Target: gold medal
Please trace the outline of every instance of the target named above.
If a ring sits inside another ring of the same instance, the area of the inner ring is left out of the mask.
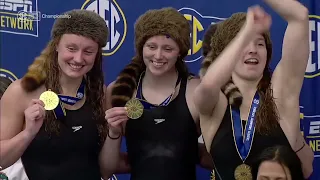
[[[52,110],[56,108],[58,106],[59,102],[59,98],[57,94],[50,90],[49,90],[47,91],[46,91],[41,94],[39,99],[45,104],[45,110]]]
[[[216,171],[212,170],[211,175],[211,180],[216,180],[215,176],[215,172]]]
[[[127,108],[127,116],[131,119],[137,119],[141,117],[142,116],[144,107],[141,102],[137,99],[134,98],[130,100],[126,103],[125,107]]]
[[[236,168],[234,173],[235,179],[236,180],[252,180],[252,178],[251,167],[245,164],[242,164],[240,165]]]

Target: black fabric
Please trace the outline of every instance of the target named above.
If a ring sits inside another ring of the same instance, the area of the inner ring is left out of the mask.
[[[227,106],[226,112],[219,128],[212,142],[211,147],[210,153],[213,159],[215,167],[216,175],[216,180],[230,180],[234,179],[234,172],[237,166],[243,163],[236,149],[232,129],[231,117],[230,112],[230,106]],[[291,150],[291,147],[284,133],[279,124],[276,129],[268,136],[262,135],[256,132],[255,133],[250,153],[248,157],[244,162],[250,166],[251,166],[259,155],[263,152],[262,151],[268,147],[279,145],[288,146]],[[300,169],[295,169],[294,171],[302,172],[301,166]],[[246,125],[246,121],[242,121],[244,127]]]
[[[178,96],[167,106],[158,107],[150,109],[145,109],[143,114],[140,118],[135,120],[131,119],[126,123],[126,141],[129,160],[131,167],[131,180],[196,180],[196,165],[198,158],[198,135],[196,125],[189,111],[185,97],[186,91],[187,79],[182,79]]]
[[[60,126],[60,136],[53,133],[49,134],[45,130],[44,124],[34,139],[28,147],[21,158],[27,175],[30,180],[88,180],[86,179],[95,180],[101,180],[101,174],[100,176],[98,157],[101,147],[99,143],[99,139],[97,127],[94,119],[93,118],[93,112],[89,103],[86,102],[79,110],[66,110],[67,115]],[[78,130],[74,130],[80,126],[83,126]]]

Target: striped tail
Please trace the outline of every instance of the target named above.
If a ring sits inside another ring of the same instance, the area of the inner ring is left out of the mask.
[[[135,57],[131,62],[131,63],[126,66],[120,73],[115,82],[112,89],[112,93],[111,97],[112,101],[112,107],[121,107],[125,106],[126,102],[130,100],[132,97],[136,89],[138,82],[139,77],[142,72],[143,72],[144,68],[142,64],[144,62],[140,62],[138,58]]]
[[[48,46],[41,52],[40,56],[36,57],[33,63],[28,67],[28,71],[27,72],[24,76],[21,81],[22,87],[28,92],[32,91],[36,89],[42,85],[46,79],[47,75],[46,72],[45,63],[49,56],[49,46]]]
[[[228,100],[230,105],[237,107],[240,107],[241,103],[242,105],[242,100],[243,98],[241,93],[237,86],[233,83],[232,79],[230,79],[228,83],[222,88],[223,93],[227,96]]]

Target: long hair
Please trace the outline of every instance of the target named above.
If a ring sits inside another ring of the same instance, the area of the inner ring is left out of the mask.
[[[177,59],[175,66],[177,69],[179,74],[183,79],[189,76],[188,69],[183,59],[187,56],[190,45],[190,24],[183,15],[174,8],[169,7],[167,8],[149,10],[138,18],[137,22],[135,24],[135,30],[134,34],[135,38],[135,48],[136,54],[128,65],[121,71],[116,80],[113,86],[112,91],[112,107],[120,107],[124,106],[127,101],[132,98],[137,86],[138,80],[142,72],[145,71],[146,67],[143,60],[143,48],[147,40],[153,36],[162,35],[168,36],[174,40],[178,44],[180,51],[180,55]]]
[[[58,94],[62,92],[62,89],[59,81],[61,74],[61,70],[58,64],[57,57],[58,59],[58,52],[56,52],[56,48],[61,38],[55,38],[49,42],[46,48],[42,52],[39,57],[36,58],[34,62],[29,68],[27,73],[22,80],[22,85],[27,91],[31,91],[36,89],[42,85],[45,85],[46,89],[50,89]],[[99,47],[95,60],[94,64],[92,68],[86,75],[86,101],[90,104],[92,108],[93,114],[92,120],[95,120],[99,133],[101,140],[105,139],[107,131],[107,127],[104,121],[104,111],[105,103],[104,90],[103,88],[104,84],[104,80],[102,68],[102,60],[101,62],[102,51]],[[60,126],[61,122],[55,118],[53,111],[48,111],[44,122],[45,130],[50,133],[54,133],[59,134],[60,130]],[[40,72],[45,72],[42,77]]]
[[[112,107],[121,107],[125,106],[126,102],[130,100],[132,97],[137,87],[138,81],[141,74],[143,72],[146,70],[146,67],[143,60],[143,57],[136,55],[132,60],[119,74],[113,86],[112,91]],[[189,76],[189,72],[185,62],[181,59],[179,57],[175,65],[179,74],[182,78],[186,78]]]
[[[256,131],[260,134],[271,134],[274,129],[279,125],[278,120],[279,120],[278,113],[276,105],[274,101],[273,94],[271,86],[271,77],[272,75],[269,66],[272,56],[272,44],[269,32],[263,34],[266,43],[267,55],[267,61],[266,66],[263,73],[263,77],[258,85],[258,92],[260,96],[260,104],[256,114]],[[235,13],[229,18],[218,24],[214,33],[211,37],[211,51],[207,55],[203,61],[202,66],[200,72],[200,76],[204,76],[207,70],[212,63],[232,40],[237,34],[240,30],[245,21],[246,17],[246,13]],[[227,97],[229,102],[232,106],[239,107],[242,103],[242,95],[237,86],[233,82],[231,77],[230,79],[222,88],[222,90]]]
[[[258,156],[257,157],[254,162],[251,169],[253,177],[253,179],[257,179],[259,168],[262,163],[266,161],[276,162],[280,164],[283,168],[284,171],[285,167],[289,169],[292,180],[300,180],[304,179],[302,171],[301,162],[300,160],[290,147],[282,146],[279,145],[277,146],[270,147],[266,149]]]

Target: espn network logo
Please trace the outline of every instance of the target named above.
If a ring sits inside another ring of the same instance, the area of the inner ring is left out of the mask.
[[[22,10],[26,12],[32,12],[32,10],[33,6],[32,1],[28,0],[0,0],[0,10],[2,10],[18,12]]]

